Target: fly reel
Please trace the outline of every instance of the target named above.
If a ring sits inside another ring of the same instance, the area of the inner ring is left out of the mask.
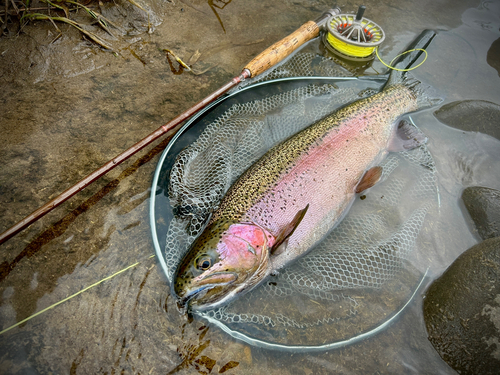
[[[375,55],[375,49],[385,40],[385,35],[381,27],[373,21],[363,17],[366,7],[360,5],[356,15],[350,14],[341,14],[332,16],[327,22],[326,26],[328,31],[323,35],[323,42],[329,51],[342,58],[354,61],[369,61],[374,59]]]

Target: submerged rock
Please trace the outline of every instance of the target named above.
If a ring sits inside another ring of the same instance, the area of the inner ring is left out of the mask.
[[[467,187],[462,194],[462,199],[474,223],[479,235],[483,240],[486,239],[496,237],[500,237],[500,191],[493,189],[482,187]]]
[[[492,67],[497,70],[497,71],[500,77],[500,38],[499,38],[493,42],[488,51],[487,56],[487,63]]]
[[[491,102],[480,100],[467,100],[463,101],[457,101],[444,105],[434,112],[435,117],[444,124],[461,130],[470,131],[481,132],[500,139],[500,109],[500,105]]]
[[[500,367],[500,238],[492,238],[472,247],[462,254],[428,290],[424,302],[424,317],[430,341],[443,359],[460,374],[498,374]]]

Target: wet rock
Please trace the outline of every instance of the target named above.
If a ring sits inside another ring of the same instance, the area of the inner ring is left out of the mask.
[[[491,102],[479,100],[467,100],[463,101],[458,101],[447,104],[443,106],[434,112],[435,117],[444,124],[461,130],[481,132],[500,139],[500,126],[497,125],[500,123],[500,105]]]
[[[462,199],[474,223],[479,235],[483,240],[486,239],[496,237],[500,237],[500,191],[483,187],[469,187],[464,190],[462,194]]]
[[[462,254],[429,289],[424,300],[424,315],[429,339],[441,357],[460,374],[498,374],[500,367],[500,238],[492,238],[474,246]]]
[[[487,63],[492,67],[497,70],[497,71],[500,77],[500,38],[493,42],[487,54]]]

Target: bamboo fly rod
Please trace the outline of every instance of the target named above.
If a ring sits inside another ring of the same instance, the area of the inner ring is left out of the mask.
[[[336,7],[325,12],[314,21],[308,21],[291,34],[271,46],[261,53],[246,65],[240,74],[205,98],[200,101],[123,152],[50,201],[45,204],[5,231],[0,234],[0,244],[1,244],[42,217],[111,170],[154,141],[202,109],[245,79],[256,77],[284,59],[305,43],[319,35],[320,29],[324,28],[329,18],[340,13],[340,9]]]

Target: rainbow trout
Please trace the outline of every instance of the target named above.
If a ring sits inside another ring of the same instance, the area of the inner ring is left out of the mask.
[[[343,218],[354,201],[355,195],[373,186],[381,178],[382,168],[378,165],[388,153],[412,149],[425,142],[426,137],[406,121],[398,121],[402,115],[435,103],[426,93],[422,83],[394,72],[381,92],[348,105],[305,129],[272,148],[244,173],[229,189],[200,235],[193,243],[176,270],[173,283],[174,291],[183,307],[202,310],[216,307],[227,303],[237,296],[255,287],[269,275],[305,254],[327,235]]]

